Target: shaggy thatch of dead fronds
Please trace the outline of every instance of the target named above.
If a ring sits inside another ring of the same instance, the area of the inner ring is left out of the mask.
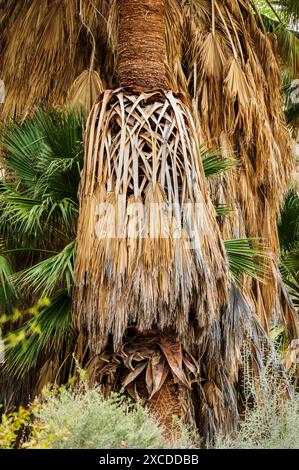
[[[137,93],[129,89],[104,92],[90,115],[87,128],[85,163],[81,181],[80,199],[81,203],[77,241],[78,252],[75,279],[74,318],[78,329],[85,331],[92,358],[88,368],[94,381],[101,383],[106,390],[124,386],[133,397],[143,399],[155,415],[161,415],[166,406],[171,411],[162,418],[164,426],[177,407],[182,418],[197,426],[205,440],[211,440],[216,431],[230,432],[236,428],[239,418],[239,381],[242,376],[243,352],[247,347],[246,357],[254,376],[258,377],[271,350],[266,334],[256,314],[252,295],[245,298],[239,290],[232,285],[218,227],[208,193],[202,168],[196,130],[188,106],[171,92],[156,91]],[[196,204],[200,207],[199,220],[193,210]],[[184,203],[191,203],[191,211],[184,212]],[[171,204],[177,209],[172,212],[168,211]],[[110,334],[113,339],[113,349],[109,343]],[[181,238],[176,235],[179,226]]]
[[[93,109],[87,126],[85,163],[81,181],[81,205],[78,229],[75,308],[78,326],[87,326],[92,350],[100,352],[112,332],[115,348],[121,345],[123,335],[129,325],[135,324],[139,331],[150,329],[155,325],[161,329],[174,328],[180,340],[185,344],[191,344],[197,330],[209,327],[219,315],[221,307],[227,303],[227,290],[229,279],[226,261],[213,207],[208,196],[201,164],[194,123],[187,107],[171,93],[155,92],[136,94],[132,91],[119,89],[115,91],[106,91]],[[162,207],[169,205],[173,208],[172,212]]]
[[[106,32],[106,19],[102,16],[107,13],[106,1],[101,0],[89,1],[56,0],[32,1],[27,0],[20,2],[10,0],[6,2],[0,2],[0,42],[1,46],[0,69],[0,75],[6,86],[7,92],[6,100],[0,111],[2,120],[12,116],[22,118],[35,110],[37,105],[47,102],[57,105],[65,104],[68,91],[72,86],[72,97],[76,96],[75,104],[94,102],[94,89],[101,91],[102,86],[96,73],[101,71],[102,65],[101,60],[108,40]],[[84,97],[79,97],[81,91]]]
[[[142,333],[131,327],[127,331],[121,348],[114,353],[111,345],[99,354],[94,355],[86,366],[91,383],[101,384],[102,392],[107,394],[122,387],[134,398],[146,404],[155,418],[167,428],[171,423],[174,414],[193,427],[199,429],[203,442],[212,441],[217,431],[226,435],[234,431],[238,425],[242,408],[240,397],[247,386],[263,375],[265,362],[269,364],[277,380],[286,386],[284,393],[288,394],[287,381],[279,361],[276,362],[269,340],[258,319],[238,289],[232,285],[230,290],[228,302],[222,312],[209,328],[204,328],[199,331],[200,337],[187,350],[178,342],[176,333],[170,329],[162,332],[156,329],[147,330]],[[264,388],[260,390],[261,397],[268,396],[271,391]]]
[[[293,160],[288,131],[284,123],[280,98],[280,81],[278,65],[275,56],[275,38],[262,32],[257,26],[248,1],[237,1],[223,2],[216,0],[184,3],[186,34],[188,45],[185,54],[187,62],[189,91],[193,98],[194,108],[201,129],[200,138],[208,139],[222,147],[224,156],[233,153],[239,157],[242,165],[238,173],[229,172],[217,181],[212,181],[211,190],[220,202],[235,209],[227,219],[223,227],[223,238],[250,236],[264,239],[273,255],[272,275],[262,283],[254,281],[244,286],[244,291],[254,295],[255,305],[263,325],[267,329],[273,313],[283,322],[287,324],[291,336],[298,334],[298,322],[293,309],[277,294],[281,289],[281,281],[277,272],[277,256],[279,251],[276,221],[283,194],[293,170]]]

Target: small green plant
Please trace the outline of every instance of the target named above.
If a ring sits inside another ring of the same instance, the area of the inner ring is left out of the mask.
[[[289,390],[286,382],[284,386],[277,383],[273,377],[275,373],[269,370],[264,379],[267,388],[267,392],[252,385],[250,392],[250,397],[245,403],[245,410],[243,419],[240,425],[239,431],[234,436],[226,436],[218,435],[213,445],[214,448],[245,449],[299,449],[299,393],[293,390]]]
[[[0,427],[0,449],[10,449],[16,446],[19,438],[24,430],[31,426],[31,422],[32,416],[36,413],[38,408],[38,404],[37,403],[26,409],[21,407],[16,411],[8,413],[4,413],[1,418]]]

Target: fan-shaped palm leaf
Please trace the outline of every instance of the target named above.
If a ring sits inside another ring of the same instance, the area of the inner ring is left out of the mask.
[[[240,275],[244,274],[256,279],[263,279],[268,270],[267,265],[267,261],[268,257],[264,250],[258,247],[259,241],[255,239],[246,238],[240,239],[225,240],[224,243],[229,262],[230,270],[236,282],[240,281]]]
[[[50,305],[46,306],[39,310],[36,316],[27,321],[22,327],[8,334],[4,339],[5,345],[5,355],[6,359],[3,371],[18,378],[29,372],[44,356],[44,362],[54,355],[58,354],[63,342],[68,341],[70,346],[74,338],[71,323],[71,298],[67,291],[60,291],[53,299]]]
[[[227,158],[223,158],[223,157],[218,150],[209,151],[203,148],[201,153],[202,157],[202,163],[205,174],[207,178],[208,178],[222,174],[224,172],[234,168],[237,168],[239,164],[237,160],[231,156],[231,157]]]
[[[281,213],[278,227],[279,231],[279,237],[282,251],[287,252],[291,250],[295,247],[299,240],[299,197],[296,188],[290,189],[285,198]]]
[[[1,307],[0,315],[6,311],[9,313],[17,299],[18,295],[17,289],[12,279],[13,269],[7,257],[0,255],[0,303]]]
[[[44,260],[27,269],[16,274],[14,278],[17,285],[23,291],[29,290],[30,292],[37,293],[42,297],[51,295],[60,282],[66,285],[67,291],[70,295],[73,278],[75,251],[75,242],[71,242],[60,252],[55,255]]]

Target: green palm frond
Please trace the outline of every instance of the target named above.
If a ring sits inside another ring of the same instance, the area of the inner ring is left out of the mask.
[[[222,175],[225,172],[238,167],[239,163],[234,157],[224,158],[218,149],[211,150],[207,150],[203,145],[201,148],[202,163],[206,178],[211,178]],[[224,204],[213,203],[218,217],[225,217],[231,212],[231,208]]]
[[[71,324],[71,296],[65,291],[60,291],[49,305],[41,309],[36,316],[27,321],[22,327],[9,334],[4,338],[5,348],[5,361],[4,372],[12,375],[16,378],[20,378],[30,371],[42,358],[46,359],[56,354],[63,342],[67,342],[70,346],[75,336],[74,335]]]
[[[4,150],[4,166],[9,180],[14,182],[19,191],[36,199],[51,195],[54,199],[65,197],[65,193],[73,195],[75,199],[80,176],[80,170],[83,158],[83,134],[85,126],[85,116],[74,111],[60,112],[48,110],[40,110],[34,117],[21,124],[12,123],[7,125],[2,132],[0,138],[0,143]],[[21,188],[16,184],[21,182]]]
[[[282,24],[278,24],[274,31],[277,37],[278,45],[278,50],[281,57],[284,63],[292,72],[296,76],[299,70],[299,35]]]
[[[50,154],[41,155],[37,162],[37,168],[41,175],[37,189],[42,191],[46,186],[50,194],[59,194],[61,198],[70,197],[77,199],[77,191],[80,179],[80,173],[83,161],[83,154],[84,150],[83,141],[83,134],[86,121],[86,117],[83,111],[79,115],[76,111],[70,110],[66,113],[48,112],[39,112],[36,117],[38,125],[50,150]]]
[[[0,229],[0,235],[4,238],[11,238],[18,241],[25,240],[23,244],[28,246],[28,237],[33,241],[40,239],[45,244],[43,232],[47,232],[48,240],[60,238],[59,232],[64,235],[62,239],[74,239],[78,208],[77,194],[83,158],[83,133],[86,119],[83,113],[79,113],[72,110],[63,112],[40,110],[34,117],[29,119],[22,124],[11,123],[4,127],[1,133],[0,140],[4,156],[2,160],[5,170],[5,178],[0,185],[0,214],[2,221]]]
[[[297,81],[294,81],[292,76],[287,73],[283,73],[282,76],[283,79],[282,94],[285,110],[285,115],[287,123],[291,129],[296,129],[299,124],[299,105],[297,102],[297,97],[298,93],[297,89],[298,85]]]
[[[238,166],[238,162],[234,157],[227,158],[223,158],[218,150],[210,151],[202,150],[201,155],[202,153],[202,162],[205,174],[207,178],[220,175],[225,172]]]
[[[299,5],[298,0],[272,0],[271,2],[278,10],[284,17],[286,21],[293,22],[299,20]]]
[[[299,280],[298,271],[294,271],[293,268],[292,263],[288,263],[282,262],[280,266],[281,275],[293,302],[294,306],[299,309]]]
[[[299,198],[296,188],[291,188],[285,197],[283,206],[281,212],[280,218],[278,226],[280,243],[282,252],[290,251],[296,246],[299,241]]]
[[[232,213],[232,209],[228,206],[224,204],[216,204],[215,207],[216,213],[218,218],[219,217],[223,217],[227,216],[231,211]]]
[[[275,19],[276,17],[275,9],[274,8],[271,4],[272,3],[268,3],[267,0],[254,0],[254,3],[258,9],[259,12],[264,15],[272,19]]]
[[[280,18],[273,19],[265,15],[261,15],[263,22],[265,28],[270,32],[275,34],[277,38],[278,52],[280,56],[285,67],[289,69],[292,75],[296,77],[299,71],[299,33],[296,31],[289,28],[288,24],[283,22],[278,19]]]
[[[268,256],[259,246],[258,240],[250,238],[239,239],[225,240],[224,243],[226,251],[228,257],[229,265],[232,276],[237,283],[240,279],[240,275],[244,274],[255,279],[262,279],[265,275],[267,271],[267,262]]]
[[[78,114],[78,111],[71,109],[65,112],[59,112],[47,109],[38,111],[34,119],[38,126],[44,136],[45,141],[49,149],[51,149],[51,155],[67,159],[72,157],[77,154],[78,150],[83,153],[82,142],[82,130],[84,130],[86,122],[86,115],[83,109]]]
[[[11,264],[6,256],[0,255],[0,302],[1,308],[0,314],[7,312],[11,309],[18,296],[17,288],[16,288],[15,284],[12,279],[13,271]]]
[[[8,295],[8,286],[14,286],[27,303],[32,295],[36,297],[53,296],[53,301],[49,306],[45,306],[32,318],[16,329],[10,325],[11,331],[5,339],[6,349],[6,358],[4,374],[14,374],[20,378],[33,367],[40,366],[43,362],[65,350],[60,348],[65,340],[68,346],[72,344],[73,333],[71,327],[71,290],[73,279],[75,248],[74,242],[78,212],[77,194],[83,158],[83,133],[85,125],[85,116],[71,110],[66,112],[54,111],[40,111],[33,117],[20,124],[11,123],[4,127],[0,137],[6,178],[0,183],[0,235],[3,240],[0,259],[0,275]],[[14,268],[10,268],[6,261],[12,259]]]
[[[5,169],[5,178],[0,185],[0,235],[3,239],[2,253],[3,275],[6,274],[5,282],[1,283],[7,289],[2,293],[8,295],[7,288],[14,284],[21,294],[54,295],[58,288],[65,287],[70,294],[73,275],[75,230],[78,211],[77,193],[83,156],[83,132],[86,120],[83,114],[70,110],[65,112],[46,110],[41,110],[33,117],[21,124],[11,123],[3,128],[0,139],[3,150],[3,162]],[[14,269],[3,271],[7,266],[3,261],[13,259]],[[12,271],[21,271],[15,275]]]
[[[258,8],[261,13],[272,19],[275,19],[280,21],[284,21],[286,23],[295,23],[299,18],[299,5],[297,0],[254,0],[254,2]]]
[[[289,106],[285,113],[286,117],[286,121],[289,126],[293,128],[299,126],[299,104],[293,104]]]
[[[291,272],[294,275],[298,275],[299,271],[299,248],[290,251],[285,254],[282,259],[282,269],[281,267],[282,272],[287,274]]]
[[[3,201],[3,219],[10,224],[13,229],[25,234],[31,234],[42,233],[46,228],[55,232],[56,228],[62,223],[66,230],[73,229],[78,213],[78,208],[76,203],[72,199],[66,198],[56,201],[49,197],[45,197],[41,200],[37,200],[24,196],[20,196],[15,190],[7,189],[0,195],[0,207]]]
[[[40,130],[34,121],[28,120],[22,126],[13,122],[9,123],[2,131],[0,135],[0,144],[4,151],[4,157],[2,163],[7,171],[15,181],[22,181],[23,185],[34,190],[34,186],[37,177],[36,168],[36,156],[40,154],[42,147],[45,147]]]
[[[29,268],[14,275],[15,282],[19,286],[20,290],[24,290],[28,292],[38,293],[42,297],[51,295],[58,284],[62,282],[66,285],[67,291],[70,294],[73,279],[75,252],[75,242],[73,241],[66,246],[62,251],[40,262]]]
[[[292,187],[285,197],[278,226],[279,232],[279,237],[282,255],[281,257],[280,270],[283,280],[289,292],[295,306],[299,308],[299,197],[296,188]]]

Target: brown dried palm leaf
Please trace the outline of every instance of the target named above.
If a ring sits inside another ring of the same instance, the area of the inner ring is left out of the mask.
[[[224,239],[239,236],[259,237],[266,240],[268,250],[272,252],[273,273],[267,281],[255,287],[247,281],[243,291],[247,295],[251,288],[256,292],[255,304],[265,329],[273,312],[278,311],[293,324],[297,321],[293,310],[287,302],[282,308],[278,307],[281,300],[278,294],[281,282],[277,276],[277,258],[279,254],[279,247],[276,223],[283,194],[293,171],[293,160],[289,134],[285,126],[280,95],[280,82],[279,69],[275,53],[275,39],[258,28],[252,12],[250,2],[246,0],[225,2],[218,0],[209,1],[199,0],[195,3],[184,2],[183,6],[186,20],[187,66],[187,74],[189,85],[189,92],[194,98],[194,115],[200,129],[198,134],[202,141],[210,140],[220,147],[231,148],[241,163],[241,168],[236,171],[228,172],[216,181],[210,182],[212,192],[217,195],[219,203],[224,204],[233,209],[221,226]],[[195,68],[201,63],[201,74]],[[204,48],[205,42],[211,45]]]
[[[136,394],[136,390],[134,384],[139,376],[143,373],[147,391],[146,396],[141,397],[145,400],[150,400],[160,391],[168,376],[170,375],[174,383],[179,384],[191,391],[193,382],[199,381],[199,366],[197,362],[190,354],[183,350],[181,345],[175,339],[160,332],[153,330],[131,338],[130,341],[125,343],[121,350],[121,355],[124,365],[130,369],[125,372],[123,370],[122,386],[128,389],[129,393],[136,399],[140,399],[140,396]]]
[[[133,90],[106,91],[95,105],[90,115],[87,128],[85,161],[80,193],[80,214],[78,227],[76,275],[75,312],[77,325],[88,327],[92,350],[99,352],[107,342],[108,334],[112,332],[115,348],[121,344],[122,336],[130,324],[135,324],[140,332],[155,325],[162,330],[174,325],[179,338],[187,345],[191,340],[190,332],[194,329],[208,327],[219,314],[221,306],[226,303],[227,289],[229,282],[227,263],[219,233],[214,210],[206,190],[194,124],[188,108],[170,92],[156,92],[136,94]]]
[[[35,0],[31,2],[26,1],[14,9],[8,23],[8,37],[7,46],[4,51],[2,79],[6,82],[7,95],[3,110],[3,117],[10,115],[25,113],[44,98],[52,94],[56,96],[61,95],[66,83],[70,83],[72,72],[69,62],[74,51],[75,37],[77,33],[73,27],[74,23],[71,19],[74,9],[70,2],[39,2]],[[55,78],[55,84],[51,85],[50,76]]]
[[[167,88],[171,89],[174,92],[188,93],[188,89],[187,78],[183,70],[184,54],[184,18],[183,11],[180,4],[175,0],[165,0],[165,35],[166,51],[167,51],[165,60],[166,76]]]
[[[104,90],[102,82],[99,75],[96,71],[89,70],[85,70],[78,76],[71,87],[68,92],[67,98],[67,102],[71,107],[80,108],[82,107],[89,112],[98,97]]]
[[[107,58],[107,70],[112,60],[111,46],[108,34],[109,30],[107,22],[116,10],[114,1],[94,0],[75,1],[63,0],[45,0],[41,2],[37,0],[21,2],[9,2],[7,15],[2,13],[1,18],[0,44],[2,45],[0,63],[0,75],[6,86],[7,94],[5,102],[0,111],[0,118],[4,120],[11,116],[23,118],[40,104],[46,102],[52,105],[60,105],[65,103],[68,91],[77,77],[90,66],[94,50],[96,47],[95,70],[105,68],[102,56]],[[88,80],[86,94],[88,95],[91,84]]]

